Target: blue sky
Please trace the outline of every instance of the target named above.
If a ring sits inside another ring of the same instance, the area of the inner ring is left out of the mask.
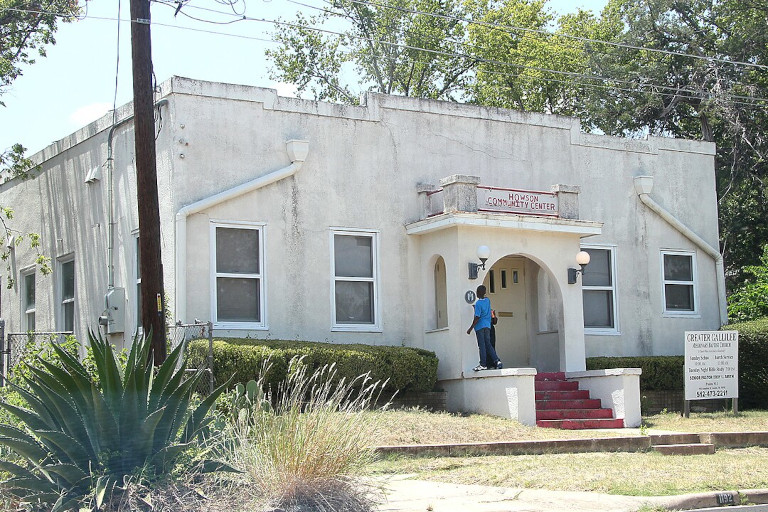
[[[88,0],[86,19],[61,25],[56,35],[57,44],[47,49],[47,57],[39,57],[34,65],[25,67],[23,76],[15,81],[2,98],[7,107],[0,107],[0,151],[19,141],[32,153],[40,150],[108,112],[112,107],[117,75],[117,106],[129,102],[132,96],[130,41],[130,26],[126,20],[119,23],[119,62],[118,66],[118,5],[122,6],[120,20],[129,19],[129,0]],[[281,95],[290,95],[291,87],[286,84],[276,84],[268,78],[268,66],[263,50],[276,46],[268,41],[271,23],[247,21],[224,25],[198,22],[180,15],[175,18],[172,7],[152,3],[152,48],[154,71],[159,82],[176,75],[205,80],[236,83],[277,88]],[[245,3],[247,16],[257,18],[274,19],[279,16],[291,18],[297,10],[304,10],[308,15],[315,11],[288,0],[250,0]],[[598,12],[608,0],[550,0],[547,5],[560,13],[572,11],[579,7]],[[191,0],[183,10],[191,15],[207,19],[217,19],[216,14],[199,8],[224,11],[222,4],[213,0]],[[306,5],[322,6],[323,0],[302,0]],[[222,21],[231,17],[218,17]]]

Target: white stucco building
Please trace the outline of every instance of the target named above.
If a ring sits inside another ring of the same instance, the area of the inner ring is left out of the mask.
[[[530,412],[504,413],[532,399],[532,374],[560,370],[583,378],[586,356],[683,354],[683,331],[715,329],[725,322],[724,276],[719,251],[713,143],[652,137],[635,140],[583,134],[576,119],[368,93],[361,106],[346,106],[280,97],[268,89],[176,78],[163,83],[158,98],[157,158],[165,290],[176,321],[211,320],[218,335],[423,347],[438,353],[439,377],[452,407],[505,414],[530,422]],[[110,114],[34,155],[42,170],[34,179],[1,184],[0,204],[14,208],[13,228],[42,234],[43,252],[53,258],[53,276],[41,276],[34,266],[35,253],[23,244],[12,250],[11,265],[17,283],[11,290],[2,285],[2,314],[8,330],[74,330],[81,338],[105,311],[105,296],[109,295],[111,338],[117,343],[131,338],[137,327],[137,213],[131,105],[119,109],[116,126]],[[465,333],[474,315],[464,295],[484,281],[499,317],[497,350],[506,367],[480,376],[471,371],[478,359],[475,338]],[[581,249],[591,254],[591,262],[573,284],[567,277]],[[490,257],[476,279],[469,278],[480,245],[490,247]],[[477,406],[478,395],[505,396],[494,405]],[[633,372],[615,372],[620,381]]]

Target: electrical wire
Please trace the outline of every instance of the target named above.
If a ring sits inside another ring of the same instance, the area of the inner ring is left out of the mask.
[[[627,83],[636,83],[636,81],[619,80],[597,75],[584,75],[584,74],[492,60],[455,52],[448,52],[369,38],[362,36],[356,36],[321,28],[269,19],[244,16],[236,21],[249,21],[265,23],[275,26],[285,26],[291,28],[299,28],[341,37],[349,37],[400,48],[435,54],[443,56],[464,58],[487,64],[524,69],[567,76],[575,80],[568,82],[540,77],[530,77],[528,78],[553,82],[568,83],[586,87],[610,88],[618,91],[633,92],[670,96],[677,96],[683,99],[694,99],[701,100],[703,96],[709,96],[705,90],[685,89],[650,83],[641,84],[641,87],[674,91],[674,93],[663,93],[652,90],[625,89],[599,84],[580,82],[576,79],[596,81]],[[278,40],[213,31],[190,27],[181,27],[165,23],[152,22],[153,25],[183,30],[279,44]],[[748,106],[756,106],[754,102],[767,102],[768,98],[752,96],[725,94],[729,98],[736,101],[732,103]],[[505,73],[492,70],[481,70],[481,72],[500,74],[513,78],[523,76],[520,74]],[[230,14],[194,6],[188,6],[219,14],[232,15]],[[287,0],[293,3],[317,9],[322,9],[292,0]],[[175,7],[171,2],[156,1],[158,4]],[[90,19],[111,19],[109,18],[91,16]]]

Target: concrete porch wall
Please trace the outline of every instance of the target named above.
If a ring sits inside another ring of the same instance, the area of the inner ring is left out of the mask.
[[[537,372],[535,368],[510,368],[498,370],[486,370],[458,379],[443,380],[438,383],[447,393],[447,407],[449,411],[472,412],[502,417],[516,420],[525,425],[536,425],[534,379]]]
[[[615,368],[617,369],[594,370],[574,372],[566,372],[566,379],[579,381],[579,389],[589,390],[591,398],[602,400],[602,407],[612,408],[616,419],[624,419],[624,427],[638,427],[642,423],[641,411],[639,381],[642,370],[638,368]]]

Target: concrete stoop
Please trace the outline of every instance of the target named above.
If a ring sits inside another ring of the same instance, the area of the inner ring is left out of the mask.
[[[698,455],[715,454],[715,444],[702,442],[700,434],[660,434],[660,435],[650,435],[651,446],[653,450],[665,455]]]

